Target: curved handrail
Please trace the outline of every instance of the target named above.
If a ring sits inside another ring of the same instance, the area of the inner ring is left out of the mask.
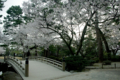
[[[35,57],[31,56],[33,57],[29,57],[29,59],[36,59],[41,61],[42,62],[47,62],[45,63],[50,64],[55,67],[61,70],[65,71],[65,66],[66,66],[65,62],[61,62],[53,59],[41,56],[33,56]],[[26,64],[22,65],[23,64],[20,60],[15,58],[11,56],[10,55],[7,59],[11,60],[17,64],[18,64],[18,67],[19,65],[21,69],[24,70],[25,70],[25,65]]]
[[[21,71],[25,74],[25,65],[26,64],[22,63],[22,61],[12,56],[7,56],[6,60],[9,60],[15,62],[15,64],[16,64],[20,67]]]

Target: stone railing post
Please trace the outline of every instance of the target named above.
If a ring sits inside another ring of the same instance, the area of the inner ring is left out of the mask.
[[[6,56],[4,54],[4,63],[6,60]]]
[[[44,62],[44,57],[42,57],[42,62]]]
[[[103,64],[102,62],[102,70],[103,68],[104,62]]]
[[[66,63],[64,62],[62,62],[62,70],[65,71],[65,69]]]
[[[25,63],[25,76],[28,77],[29,75],[29,60],[27,56]]]
[[[114,65],[116,70],[116,63]]]

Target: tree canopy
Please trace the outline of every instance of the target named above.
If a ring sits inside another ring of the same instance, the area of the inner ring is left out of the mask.
[[[21,7],[19,6],[11,6],[7,11],[7,15],[8,16],[4,17],[4,26],[5,28],[14,27],[18,27],[18,24],[19,26],[22,22],[23,24],[22,15],[23,13]]]
[[[105,27],[109,28],[109,25],[105,25],[109,23],[114,23],[113,21],[117,19],[117,21],[120,14],[118,13],[119,9],[119,1],[117,0],[112,1],[110,0],[106,1],[102,0],[68,0],[64,1],[60,0],[45,0],[41,1],[35,0],[33,1],[31,1],[31,3],[26,2],[24,5],[23,10],[24,10],[26,14],[37,18],[33,18],[33,19],[36,23],[37,21],[40,29],[45,28],[53,31],[57,33],[61,38],[65,44],[66,44],[72,55],[77,55],[81,52],[82,46],[86,33],[88,27],[93,27],[93,28],[96,32],[95,31],[96,35],[96,37],[98,48],[98,54],[102,55],[103,54],[102,45],[103,40],[106,46],[106,49],[110,49],[108,48],[108,44],[105,43],[109,41],[104,40],[108,38],[105,37],[105,29],[104,29]],[[78,44],[74,45],[75,48],[76,46],[76,52],[72,51],[73,44],[74,42]],[[82,26],[84,28],[83,31],[79,31],[79,30]],[[80,36],[77,35],[80,34]],[[75,30],[78,29],[77,31]],[[113,24],[112,26],[114,26]],[[83,55],[82,53],[81,55]]]
[[[13,6],[7,11],[8,15],[5,18],[5,28],[7,28],[10,26],[15,26],[15,27],[19,25],[19,29],[20,31],[16,36],[20,33],[21,35],[25,35],[27,37],[21,37],[16,41],[23,40],[22,44],[27,45],[32,42],[35,46],[39,44],[45,45],[48,49],[50,44],[47,44],[52,41],[58,42],[62,43],[63,41],[70,53],[68,54],[73,55],[81,55],[85,58],[85,53],[83,53],[88,51],[84,51],[82,50],[88,50],[92,47],[86,47],[86,49],[84,49],[85,47],[86,46],[95,44],[96,46],[97,47],[93,50],[94,54],[96,52],[99,57],[99,60],[102,61],[103,59],[103,52],[105,51],[109,53],[110,51],[110,47],[114,46],[112,45],[119,42],[119,35],[116,33],[119,33],[120,25],[119,27],[120,9],[120,1],[118,0],[29,0],[28,2],[24,2],[23,5],[23,11],[25,15],[23,18],[22,13],[22,9],[18,6]],[[89,39],[91,39],[92,37],[92,41],[88,41],[92,44],[86,44]],[[20,24],[24,22],[27,24]],[[56,41],[56,38],[60,38],[58,39]],[[117,39],[115,38],[117,35]],[[25,21],[22,20],[25,19]]]

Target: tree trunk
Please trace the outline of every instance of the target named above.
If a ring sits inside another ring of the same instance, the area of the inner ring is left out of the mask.
[[[103,60],[103,50],[102,41],[100,33],[98,26],[98,15],[96,11],[95,18],[95,28],[96,32],[97,42],[98,47],[97,50],[99,58],[99,61],[102,62]]]
[[[60,47],[58,45],[57,47],[57,52],[56,54],[57,58],[60,50]]]
[[[47,57],[47,52],[44,48],[44,56]]]
[[[76,54],[77,56],[81,50],[83,41],[84,41],[84,36],[86,32],[89,21],[90,21],[95,13],[95,10],[91,15],[87,22],[86,22],[85,26],[83,30],[81,39],[79,43],[79,47]],[[84,55],[82,53],[81,54],[84,58]]]
[[[37,56],[37,45],[35,43],[35,56]]]
[[[111,51],[110,52],[109,47],[106,39],[104,35],[100,29],[98,28],[99,31],[101,35],[102,39],[104,42],[107,53],[110,53]]]
[[[61,33],[60,35],[61,37],[64,42],[68,48],[70,52],[71,55],[74,55],[75,54],[72,49],[71,44],[68,44],[66,40],[65,39]]]
[[[35,49],[35,56],[37,56],[37,49]]]

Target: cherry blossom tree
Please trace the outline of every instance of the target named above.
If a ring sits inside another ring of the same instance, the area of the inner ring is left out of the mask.
[[[24,56],[25,57],[27,51],[29,51],[33,49],[35,49],[35,55],[37,55],[37,49],[38,51],[37,47],[45,47],[43,48],[48,49],[49,45],[53,44],[57,44],[56,43],[55,39],[58,39],[53,37],[57,35],[55,34],[50,30],[44,29],[38,29],[38,27],[36,23],[34,22],[30,22],[32,23],[28,23],[26,24],[20,25],[19,31],[14,35],[12,39],[13,41],[18,43],[18,47],[20,44],[23,50]]]
[[[95,29],[96,33],[97,42],[98,46],[98,52],[100,60],[102,61],[103,55],[103,48],[102,46],[103,42],[102,42],[103,40],[107,51],[109,52],[109,45],[107,40],[106,39],[107,34],[106,33],[105,27],[109,28],[109,26],[108,24],[117,22],[119,18],[119,2],[120,4],[119,0],[105,0],[107,1],[101,0],[66,0],[64,1],[60,0],[54,1],[56,0],[45,0],[41,1],[37,0],[29,0],[28,2],[24,2],[23,5],[23,11],[24,11],[26,15],[31,16],[29,17],[34,18],[30,21],[37,24],[38,29],[47,29],[52,31],[59,35],[60,37],[67,46],[70,51],[70,54],[73,55],[77,55],[80,53],[84,39],[86,33],[87,27],[92,27]],[[72,47],[74,47],[76,48],[76,52],[75,53],[72,49]],[[77,43],[73,46],[73,42]],[[83,30],[82,31],[79,29],[83,28]],[[82,57],[83,56],[85,55],[81,53]],[[115,25],[112,25],[112,29],[113,27]]]
[[[65,43],[69,49],[72,55],[76,54],[72,51],[73,38],[74,40],[76,35],[77,36],[77,35],[74,28],[78,29],[76,28],[80,29],[80,24],[78,24],[78,20],[79,22],[82,18],[83,19],[83,17],[81,18],[79,17],[82,17],[77,14],[77,15],[74,14],[73,16],[72,14],[74,13],[74,7],[71,11],[71,7],[69,7],[71,3],[72,2],[66,3],[63,5],[61,5],[63,3],[59,2],[61,3],[57,3],[53,1],[51,1],[49,2],[49,1],[45,3],[44,2],[35,0],[36,1],[31,2],[33,6],[28,6],[31,7],[29,12],[31,11],[31,14],[37,14],[35,15],[40,17],[36,18],[35,22],[38,22],[40,28],[46,28],[53,31],[57,33]],[[76,17],[77,19],[77,16],[81,19],[79,21],[79,19],[74,22],[73,21]],[[24,11],[26,11],[29,9],[25,7],[24,6]],[[39,6],[39,4],[44,4],[44,6]],[[49,7],[52,6],[50,7],[52,8],[48,8],[47,7],[48,3],[49,5]],[[55,6],[56,6],[54,11],[53,9],[51,9]],[[60,4],[61,6],[63,7],[59,8]],[[77,55],[79,52],[80,51],[77,51]],[[54,3],[51,5],[49,3]],[[90,15],[93,16],[93,13]],[[37,5],[37,9],[36,6],[33,5]],[[79,34],[81,34],[80,31]],[[25,2],[24,5],[26,4]],[[39,3],[38,5],[36,4]],[[81,8],[80,10],[82,10]],[[81,14],[83,14],[82,12]],[[72,17],[70,16],[72,15]],[[77,39],[79,38],[75,38]],[[56,5],[53,5],[54,4]],[[66,7],[68,8],[65,8]]]

